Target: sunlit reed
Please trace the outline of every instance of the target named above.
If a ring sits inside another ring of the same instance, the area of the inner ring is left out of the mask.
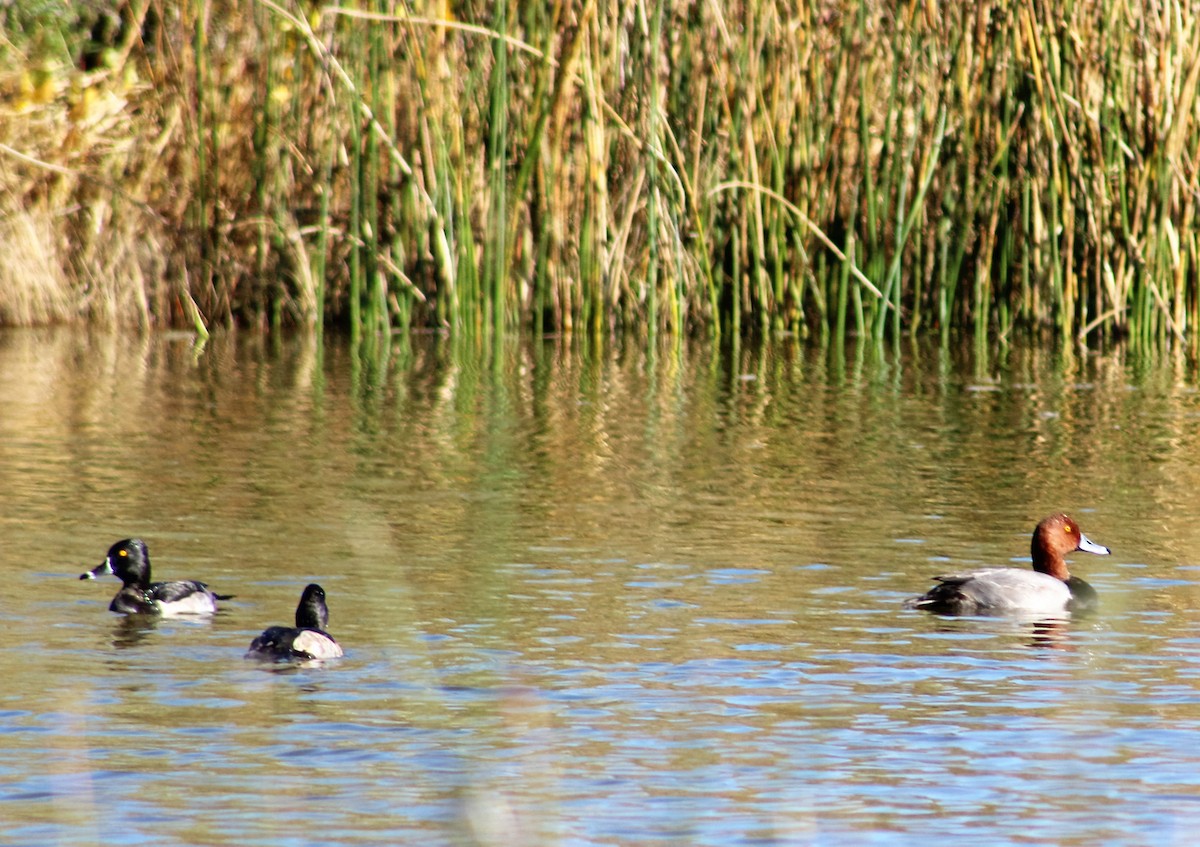
[[[855,334],[881,342],[920,333],[1006,340],[1029,330],[1070,342],[1128,338],[1141,346],[1196,338],[1200,307],[1196,218],[1200,22],[1154,4],[866,3],[618,3],[608,0],[538,4],[381,0],[338,6],[267,0],[129,4],[117,15],[48,0],[5,11],[0,64],[0,242],[14,259],[0,269],[0,320],[17,324],[82,319],[103,323],[344,326],[363,340],[416,326],[490,335],[527,330],[600,336],[627,328],[645,334],[813,334],[838,341]]]

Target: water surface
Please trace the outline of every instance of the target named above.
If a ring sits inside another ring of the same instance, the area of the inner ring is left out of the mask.
[[[1200,408],[1194,371],[1184,359],[1016,350],[989,359],[925,350],[845,355],[792,343],[729,350],[694,343],[648,355],[628,347],[588,353],[559,341],[505,343],[498,352],[434,337],[397,340],[385,357],[356,358],[343,343],[226,335],[199,348],[189,336],[115,336],[57,329],[0,333],[0,516],[7,590],[0,723],[0,843],[26,845],[913,844],[944,837],[959,843],[1190,844],[1200,822],[1200,519]],[[942,619],[900,608],[935,573],[986,563],[1028,567],[1028,534],[1042,515],[1066,509],[1112,557],[1074,556],[1075,569],[1102,592],[1103,613],[1087,620],[1037,622]],[[130,621],[106,611],[116,581],[79,582],[115,539],[145,537],[158,578],[198,577],[233,597],[212,620]],[[323,584],[346,658],[317,667],[267,667],[242,659],[247,645],[266,625],[288,623],[307,582]]]

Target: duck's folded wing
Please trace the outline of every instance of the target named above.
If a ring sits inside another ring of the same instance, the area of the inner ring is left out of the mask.
[[[195,595],[211,596],[211,593],[205,583],[191,580],[179,580],[181,581],[164,582],[151,585],[149,593],[154,600],[164,604],[177,603]]]
[[[1070,599],[1070,592],[1062,581],[1041,573],[1013,568],[991,568],[980,570],[941,575],[934,578],[941,584],[929,593],[944,595],[952,593],[981,610],[996,610],[1019,609],[1042,611],[1051,610],[1062,611]]]

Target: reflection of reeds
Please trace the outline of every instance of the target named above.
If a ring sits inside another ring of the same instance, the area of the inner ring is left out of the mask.
[[[130,5],[102,37],[93,20],[48,1],[22,18],[10,9],[0,58],[0,208],[0,320],[22,324],[85,317],[102,322],[346,323],[361,337],[417,324],[496,333],[516,327],[595,333],[626,325],[657,331],[794,331],[895,338],[924,329],[1004,337],[1023,327],[1043,328],[1061,338],[1129,333],[1140,344],[1194,333],[1200,314],[1200,244],[1196,232],[1200,24],[1192,17],[1100,4],[807,4],[788,11],[761,2],[616,4],[606,0],[543,4],[451,4],[438,0],[313,7],[290,0]]]

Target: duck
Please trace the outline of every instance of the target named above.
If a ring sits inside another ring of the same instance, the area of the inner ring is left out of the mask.
[[[328,611],[325,592],[320,585],[314,583],[306,586],[301,596],[295,615],[295,627],[271,626],[252,641],[246,658],[311,660],[337,658],[344,655],[341,647],[325,629],[328,623]]]
[[[1037,524],[1031,542],[1032,571],[1007,567],[995,567],[934,576],[939,584],[924,594],[905,601],[905,608],[922,610],[937,614],[957,616],[980,615],[1084,613],[1098,608],[1099,597],[1094,588],[1081,578],[1070,574],[1064,556],[1077,550],[1098,555],[1110,555],[1110,549],[1092,541],[1081,531],[1078,523],[1066,514],[1058,513],[1046,517]]]
[[[103,575],[115,575],[124,583],[110,604],[109,610],[115,613],[169,616],[181,615],[212,614],[217,610],[217,601],[229,599],[230,595],[218,595],[211,591],[205,583],[192,580],[182,580],[166,582],[151,582],[151,567],[147,545],[141,538],[127,538],[113,544],[100,565],[80,575],[80,580],[91,580]]]

